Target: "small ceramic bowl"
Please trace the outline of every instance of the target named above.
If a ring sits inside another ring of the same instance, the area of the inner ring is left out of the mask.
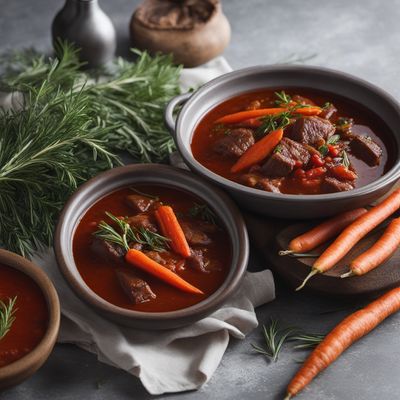
[[[195,92],[181,95],[171,100],[165,111],[165,122],[172,134],[178,149],[186,164],[191,170],[223,188],[243,207],[253,212],[273,217],[303,219],[329,216],[337,213],[369,204],[385,194],[400,177],[400,136],[398,128],[400,124],[400,107],[396,100],[379,88],[359,78],[338,71],[317,67],[277,65],[275,66],[258,66],[235,71],[216,78],[203,86]],[[314,89],[340,96],[360,104],[366,108],[372,110],[384,120],[392,133],[395,158],[394,164],[390,170],[374,182],[353,190],[338,193],[314,195],[296,195],[266,192],[231,181],[211,171],[198,162],[193,156],[191,146],[194,131],[198,123],[208,111],[225,100],[243,93],[268,88],[291,88],[289,87]],[[178,105],[183,105],[175,122],[174,110]]]
[[[249,254],[249,245],[247,232],[245,224],[235,204],[222,192],[200,178],[188,172],[169,166],[153,164],[136,164],[112,169],[96,176],[80,187],[68,201],[63,210],[56,230],[54,246],[59,267],[66,280],[77,295],[84,301],[105,317],[121,324],[138,328],[153,329],[167,329],[189,324],[202,318],[215,310],[237,290],[246,270]],[[175,311],[157,313],[133,311],[119,307],[108,302],[99,296],[88,287],[81,276],[74,261],[73,248],[73,237],[80,220],[89,208],[101,198],[110,193],[120,188],[129,186],[136,183],[142,183],[166,186],[186,191],[198,197],[211,205],[226,228],[232,247],[232,260],[229,273],[221,287],[209,297],[203,301],[190,307]]]
[[[60,320],[60,305],[57,293],[52,283],[45,273],[37,266],[23,257],[5,250],[0,249],[0,263],[20,271],[27,275],[38,285],[42,292],[47,303],[49,316],[48,327],[44,336],[37,346],[30,352],[16,361],[12,363],[0,368],[0,389],[11,387],[23,381],[32,375],[42,366],[49,356],[55,344],[59,330]]]

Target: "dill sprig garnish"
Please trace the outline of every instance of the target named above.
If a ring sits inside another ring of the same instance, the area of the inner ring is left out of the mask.
[[[188,215],[193,218],[199,217],[201,219],[212,224],[216,225],[216,221],[217,217],[215,213],[208,205],[204,204],[202,204],[194,203],[192,207],[188,210]]]
[[[180,68],[173,65],[170,57],[161,55],[151,57],[146,53],[138,53],[137,62],[117,60],[113,67],[113,72],[100,79],[94,78],[92,72],[81,72],[78,57],[78,50],[68,43],[60,43],[56,59],[48,58],[31,51],[14,53],[3,56],[2,63],[6,72],[0,77],[1,88],[5,91],[23,93],[20,107],[7,111],[0,109],[0,244],[8,249],[28,257],[37,249],[51,244],[55,221],[65,201],[80,184],[99,172],[121,163],[116,154],[123,150],[128,151],[137,162],[163,161],[174,148],[173,140],[163,125],[163,110],[168,100],[179,92],[178,80]]]
[[[12,325],[15,320],[15,312],[18,310],[14,307],[17,299],[17,295],[13,298],[9,298],[7,305],[4,301],[0,301],[0,340],[4,338],[10,330]]]
[[[166,250],[170,239],[163,236],[155,232],[149,230],[143,227],[137,228],[132,228],[126,220],[119,218],[108,212],[106,214],[118,228],[116,229],[105,221],[101,221],[98,226],[98,230],[93,234],[96,236],[111,243],[114,243],[122,247],[127,251],[130,249],[129,243],[133,242],[141,244],[148,249],[160,252]]]

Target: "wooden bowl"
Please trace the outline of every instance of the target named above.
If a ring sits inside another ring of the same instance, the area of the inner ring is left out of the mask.
[[[42,292],[47,303],[49,316],[48,327],[45,334],[37,346],[30,352],[21,358],[5,366],[0,368],[0,389],[2,389],[16,385],[32,375],[42,366],[49,356],[53,348],[57,338],[60,322],[60,306],[57,293],[52,283],[45,273],[36,265],[24,258],[14,253],[0,249],[0,263],[20,271],[28,276],[38,285]]]

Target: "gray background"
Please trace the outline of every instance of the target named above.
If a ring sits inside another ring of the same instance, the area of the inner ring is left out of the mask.
[[[262,64],[302,60],[307,63],[337,68],[373,82],[400,99],[400,83],[398,79],[398,63],[400,50],[400,1],[346,0],[279,0],[224,0],[222,6],[232,25],[232,41],[224,55],[233,68]],[[355,345],[317,379],[297,398],[315,400],[400,399],[400,314],[390,318],[372,333]],[[47,399],[151,399],[137,379],[121,371],[97,362],[94,356],[71,345],[57,345],[45,366],[33,377],[21,385],[1,394],[0,398],[6,400]],[[208,399],[282,399],[285,388],[306,353],[286,347],[277,363],[271,364],[251,350],[250,342],[261,343],[260,331],[256,330],[244,341],[232,340],[220,366],[208,384],[196,392],[163,396],[169,399],[187,400]],[[30,46],[46,51],[50,50],[49,30],[52,18],[63,2],[59,0],[0,0],[0,50]],[[303,293],[294,294],[277,281],[277,300],[257,310],[260,323],[267,323],[271,316],[304,328],[311,332],[325,332],[362,303],[320,298]],[[138,2],[133,0],[103,0],[100,5],[110,15],[118,30],[120,54],[125,54],[128,47],[127,27],[130,16]],[[254,253],[250,268],[254,270],[267,267],[261,258]]]

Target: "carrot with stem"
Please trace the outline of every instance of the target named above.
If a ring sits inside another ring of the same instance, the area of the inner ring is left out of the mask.
[[[282,113],[286,111],[292,111],[290,107],[289,108],[279,107],[274,108],[268,108],[260,109],[248,110],[226,115],[220,118],[215,121],[216,124],[233,124],[241,122],[245,120],[272,115],[276,115]],[[293,114],[298,114],[308,116],[317,115],[322,112],[322,108],[315,106],[301,106],[303,107],[293,108]]]
[[[389,258],[397,249],[400,245],[400,218],[394,218],[378,241],[370,248],[353,260],[350,265],[350,271],[340,276],[344,278],[356,275],[358,276],[363,275],[376,268]]]
[[[130,248],[129,243],[134,242],[143,244],[142,239],[138,237],[138,232],[131,228],[128,222],[109,213],[105,213],[114,223],[118,231],[114,227],[103,221],[98,224],[98,230],[93,234],[102,240],[118,245],[126,250],[125,261],[130,264],[145,271],[150,274],[158,278],[168,284],[188,293],[199,294],[204,294],[201,290],[192,285],[177,274],[153,260],[141,251]],[[146,236],[152,235],[151,240],[148,240],[145,246],[154,249],[155,244],[161,250],[159,246],[168,241],[168,239],[154,232],[148,231]]]
[[[311,277],[319,273],[323,273],[334,267],[351,249],[357,243],[372,230],[387,218],[400,208],[400,189],[397,189],[383,201],[371,209],[366,213],[357,219],[346,228],[343,231],[330,246],[326,249],[314,263],[310,272],[299,287],[296,290],[302,289]]]
[[[271,132],[258,141],[253,145],[247,149],[234,165],[230,168],[232,173],[236,173],[241,171],[261,161],[268,156],[279,143],[283,136],[283,129],[280,128]]]
[[[348,347],[371,331],[384,320],[392,314],[400,310],[400,288],[396,288],[391,290],[374,301],[364,308],[353,313],[347,317],[334,328],[322,341],[309,356],[289,384],[287,390],[287,395],[284,400],[288,400],[295,396],[302,390],[322,371],[337,359]]]
[[[190,257],[191,253],[190,248],[187,242],[186,238],[177,218],[171,206],[161,206],[155,211],[155,215],[164,236],[168,237],[171,241],[171,246],[174,251],[182,256],[186,258]]]
[[[340,233],[345,228],[362,215],[366,213],[368,209],[362,208],[357,209],[341,213],[325,221],[303,234],[302,234],[291,240],[288,246],[288,250],[283,250],[279,252],[280,256],[306,253],[331,239]]]

